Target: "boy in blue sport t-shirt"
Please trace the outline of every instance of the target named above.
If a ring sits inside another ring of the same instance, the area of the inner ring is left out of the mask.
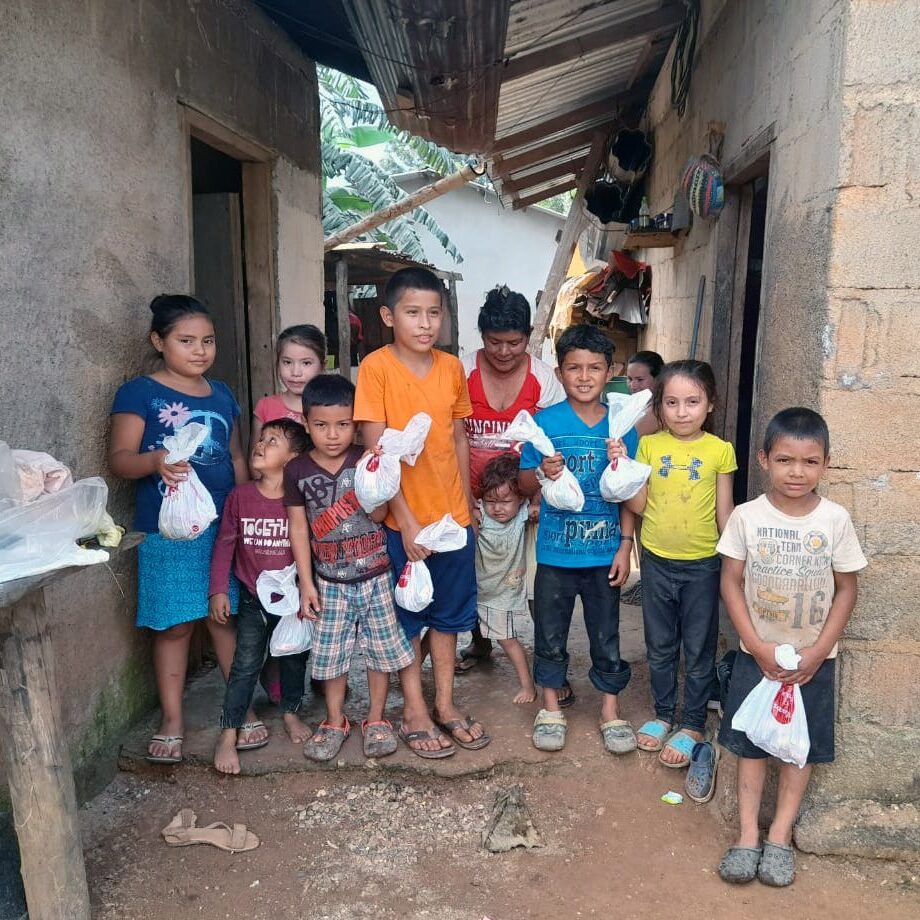
[[[586,499],[581,512],[562,511],[542,501],[536,549],[534,679],[543,689],[543,705],[534,722],[533,743],[539,750],[558,751],[565,745],[566,723],[557,694],[565,684],[569,658],[567,640],[576,597],[581,598],[592,663],[588,678],[602,695],[600,729],[608,752],[625,753],[636,748],[636,737],[630,725],[619,717],[618,696],[630,679],[630,666],[619,657],[619,590],[628,578],[635,520],[632,512],[600,497],[600,478],[607,464],[608,414],[601,396],[612,375],[613,344],[596,326],[569,326],[557,343],[558,371],[567,399],[536,414],[535,421],[550,438],[558,453],[545,459],[528,443],[523,449],[519,482],[522,492],[532,496],[540,489],[540,478],[558,479],[565,465],[577,479]],[[633,429],[623,439],[630,457],[635,455],[638,438]]]

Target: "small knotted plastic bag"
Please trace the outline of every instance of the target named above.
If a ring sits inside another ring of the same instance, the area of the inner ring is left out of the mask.
[[[170,540],[192,540],[203,534],[217,517],[216,507],[210,494],[192,467],[186,479],[173,486],[169,486],[161,504],[158,526],[161,535]],[[165,462],[172,464],[190,460],[197,450],[208,436],[208,427],[191,421],[172,435],[164,437],[163,446],[168,452]]]
[[[625,456],[609,464],[602,474],[599,486],[601,495],[607,502],[623,502],[635,496],[646,482],[651,474],[651,467]],[[611,393],[607,394],[610,438],[621,439],[633,428],[646,412],[652,396],[651,391],[643,390],[631,395]]]
[[[370,453],[361,458],[355,468],[355,492],[359,503],[365,512],[369,513],[395,496],[400,489],[401,475],[400,461],[413,466],[423,448],[432,423],[431,417],[425,413],[419,413],[411,418],[403,430],[386,428],[378,441],[379,453]]]
[[[417,562],[407,561],[400,574],[395,591],[395,600],[398,605],[411,612],[421,612],[433,601],[433,583],[427,566],[423,560]],[[442,519],[421,529],[414,542],[434,552],[448,552],[461,549],[467,544],[467,531],[453,519],[450,514],[446,514]]]

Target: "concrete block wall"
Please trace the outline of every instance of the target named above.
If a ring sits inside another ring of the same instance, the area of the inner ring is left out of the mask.
[[[81,476],[103,473],[108,411],[117,385],[144,370],[150,298],[159,292],[190,290],[188,155],[180,114],[181,101],[277,153],[273,180],[280,321],[323,321],[317,92],[314,66],[247,0],[10,0],[0,4],[0,323],[0,437],[13,445],[51,451]],[[134,554],[111,567],[90,569],[48,593],[64,720],[77,764],[87,763],[154,699],[146,640],[133,626],[135,589]],[[133,487],[110,479],[111,509],[119,521],[131,521]]]
[[[758,370],[755,386],[753,429],[756,439],[775,410],[794,404],[811,405],[826,414],[832,437],[832,463],[823,492],[850,509],[870,565],[860,579],[860,600],[845,637],[839,663],[836,763],[815,772],[796,840],[809,850],[895,857],[918,848],[920,824],[905,804],[920,797],[916,752],[920,745],[920,605],[916,599],[920,582],[920,468],[917,427],[920,416],[920,300],[916,243],[920,236],[920,210],[916,206],[920,168],[920,121],[917,117],[920,77],[920,18],[911,0],[818,0],[789,3],[782,0],[704,1],[700,38],[687,111],[681,120],[670,107],[670,56],[665,63],[647,114],[656,149],[649,187],[652,212],[669,207],[687,155],[705,152],[708,121],[726,122],[723,164],[741,157],[749,140],[772,127]],[[687,355],[699,275],[708,277],[699,357],[708,357],[718,225],[700,221],[673,250],[645,251],[655,273],[651,321],[640,346],[660,351],[667,361]]]

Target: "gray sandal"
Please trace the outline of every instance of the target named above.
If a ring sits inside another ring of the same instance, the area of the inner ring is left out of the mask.
[[[376,758],[391,755],[397,750],[398,742],[392,724],[387,720],[370,722],[366,720],[362,722],[363,750],[365,757]]]
[[[305,757],[314,761],[325,762],[335,758],[350,733],[351,726],[349,721],[346,717],[344,726],[335,726],[325,721],[321,722],[315,733],[304,743],[303,752]]]
[[[761,848],[756,848],[733,846],[725,852],[719,865],[719,874],[723,881],[734,884],[742,884],[750,882],[756,877],[763,852]]]
[[[561,712],[550,712],[542,708],[535,718],[532,736],[534,747],[541,751],[552,752],[561,751],[565,743],[567,724],[565,717]]]
[[[637,747],[637,740],[636,735],[628,721],[618,719],[605,722],[600,725],[600,729],[606,751],[613,754],[622,754],[634,751]]]
[[[763,884],[774,887],[785,887],[791,885],[795,877],[795,854],[792,847],[773,843],[769,841],[764,841],[763,852],[756,875]]]

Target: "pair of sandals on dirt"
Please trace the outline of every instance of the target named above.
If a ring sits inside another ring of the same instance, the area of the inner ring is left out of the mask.
[[[181,763],[183,759],[182,746],[184,736],[176,735],[154,734],[151,738],[146,756],[147,761],[154,764],[173,765]],[[267,728],[260,719],[242,724],[238,730],[239,736],[235,747],[238,752],[255,750],[265,747],[269,742],[269,736]],[[155,745],[162,746],[167,749],[167,754],[156,754],[152,751]]]
[[[700,805],[711,801],[715,791],[715,782],[719,759],[719,747],[704,739],[696,739],[683,729],[672,731],[672,725],[662,720],[656,719],[645,722],[638,730],[638,735],[651,740],[639,741],[638,748],[642,751],[659,754],[659,763],[668,768],[675,769],[689,768],[685,786],[688,796]],[[680,755],[680,759],[672,762],[663,758],[664,751],[669,748]]]
[[[564,714],[561,710],[574,704],[574,693],[559,702],[560,711],[552,712],[542,708],[535,717],[532,736],[532,743],[539,751],[556,752],[564,748],[567,730],[567,722]],[[602,722],[599,727],[606,752],[614,754],[624,754],[635,750],[637,746],[636,736],[630,724],[621,718]]]
[[[766,839],[760,847],[731,846],[726,852],[719,865],[719,874],[723,881],[734,884],[744,884],[753,881],[755,877],[763,884],[773,887],[785,887],[793,883],[795,876],[795,854],[792,846],[774,843]]]

